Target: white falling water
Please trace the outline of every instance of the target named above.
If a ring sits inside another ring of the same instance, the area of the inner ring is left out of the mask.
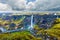
[[[31,28],[33,28],[33,14],[31,17]]]
[[[57,20],[59,18],[57,15]]]
[[[0,27],[0,29],[3,33],[4,32],[6,31],[7,30],[2,27]]]
[[[27,28],[31,30],[32,28],[33,30],[33,14],[31,17],[31,26],[30,26]]]

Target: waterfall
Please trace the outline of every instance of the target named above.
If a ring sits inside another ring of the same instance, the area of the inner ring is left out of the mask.
[[[57,15],[57,20],[59,18]]]
[[[31,17],[31,28],[33,28],[33,14]]]
[[[0,29],[2,32],[6,32],[6,29],[2,27],[0,27]]]
[[[31,15],[31,24],[28,28],[28,30],[32,30],[33,28],[33,15]]]

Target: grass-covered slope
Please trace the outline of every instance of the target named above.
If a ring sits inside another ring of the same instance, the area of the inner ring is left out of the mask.
[[[39,38],[37,38],[32,35],[31,35],[29,31],[21,31],[23,32],[18,32],[10,33],[0,34],[0,40],[42,40]]]
[[[53,24],[52,28],[51,28],[47,30],[46,30],[49,36],[50,35],[54,37],[58,38],[58,40],[60,40],[60,18],[59,18],[57,19],[56,20],[56,21],[54,25]]]
[[[38,34],[42,33],[42,35],[44,35],[48,34],[46,35],[51,37],[48,39],[52,40],[50,39],[54,40],[51,38],[58,38],[56,39],[60,40],[60,18],[58,18],[58,20],[57,18],[51,28],[47,29],[42,29],[37,26],[39,25],[35,25],[34,27],[35,31],[36,29],[37,31],[36,35],[40,35]],[[43,37],[44,37],[45,36],[43,36]]]

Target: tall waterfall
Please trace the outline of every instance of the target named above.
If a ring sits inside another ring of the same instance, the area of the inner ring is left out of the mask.
[[[57,20],[59,18],[57,15]]]
[[[28,30],[32,30],[33,28],[33,15],[31,15],[31,24],[28,28]]]
[[[31,17],[31,28],[33,28],[33,14]]]

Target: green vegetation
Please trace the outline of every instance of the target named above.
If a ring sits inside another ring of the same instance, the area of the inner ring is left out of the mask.
[[[29,31],[21,31],[23,32],[18,32],[10,33],[0,34],[0,40],[41,40],[41,38],[37,38],[35,37],[31,34],[30,33]]]
[[[57,38],[59,39],[57,40],[60,40],[60,18],[58,19],[57,19],[55,23],[57,23],[53,25],[52,28],[51,28],[47,30],[46,30],[48,34],[49,35],[53,36]]]
[[[35,25],[34,27],[35,31],[36,29],[37,31],[36,35],[40,35],[38,34],[42,33],[42,35],[46,35],[46,34],[51,37],[54,38],[58,38],[56,39],[60,40],[60,18],[59,18],[55,20],[55,22],[50,29],[42,29],[37,26],[39,25]],[[51,40],[51,38],[49,39]]]
[[[36,37],[29,33],[31,32],[27,31],[20,31],[22,32],[18,32],[10,33],[0,34],[0,40],[42,40],[41,37]],[[54,38],[54,37],[58,39],[59,40],[60,40],[60,18],[58,18],[58,20],[57,18],[51,28],[47,29],[43,29],[38,27],[38,25],[34,25],[34,30],[38,31],[36,33],[36,35],[39,35],[41,32],[43,36],[44,35],[47,33],[47,35]],[[3,21],[3,20],[2,19],[2,21]]]

